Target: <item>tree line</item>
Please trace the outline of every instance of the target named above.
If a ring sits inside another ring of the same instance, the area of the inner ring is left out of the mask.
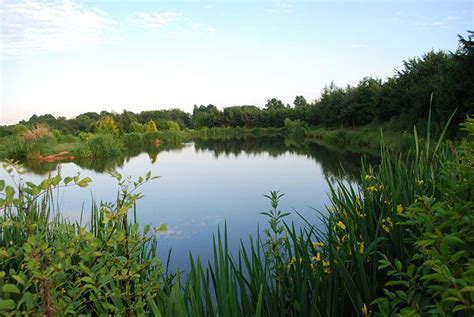
[[[103,111],[99,113],[87,112],[70,119],[63,117],[56,117],[50,114],[34,115],[28,120],[22,120],[18,124],[28,127],[40,124],[46,124],[52,129],[69,134],[78,134],[82,132],[94,132],[97,128],[97,123],[105,117],[113,119],[120,133],[135,132],[143,132],[155,125],[158,130],[172,130],[220,127],[283,127],[290,120],[298,120],[310,126],[347,127],[356,127],[372,124],[390,124],[395,128],[404,129],[425,121],[431,105],[433,123],[442,125],[456,109],[455,123],[461,122],[467,115],[472,114],[474,107],[474,31],[467,31],[467,37],[459,36],[459,46],[455,52],[431,51],[419,57],[411,58],[403,62],[403,67],[385,80],[366,76],[356,85],[338,86],[333,82],[324,88],[319,98],[309,102],[302,96],[296,96],[292,105],[286,104],[275,98],[269,99],[263,108],[252,105],[232,106],[219,109],[214,104],[195,106],[191,114],[179,109],[143,111],[138,114],[125,110],[121,113]],[[5,126],[0,128],[0,137],[13,133],[14,126]]]

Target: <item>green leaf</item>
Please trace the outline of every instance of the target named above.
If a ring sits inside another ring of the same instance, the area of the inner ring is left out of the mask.
[[[21,276],[17,275],[12,275],[12,278],[16,280],[19,284],[24,285],[25,283],[25,282]]]
[[[167,231],[167,227],[166,224],[161,224],[160,226],[156,227],[155,226],[155,231],[158,232],[163,232]]]
[[[5,190],[6,195],[7,199],[9,198],[13,198],[13,197],[15,193],[15,191],[13,187],[11,186],[7,186]]]
[[[2,291],[6,293],[10,293],[19,294],[20,292],[20,290],[16,285],[12,284],[6,284],[2,286]]]
[[[11,310],[15,309],[16,306],[14,301],[10,299],[5,299],[7,300],[1,299],[0,300],[0,311],[5,310]]]
[[[80,181],[78,185],[81,187],[85,187],[89,185],[89,183],[93,180],[89,177],[85,177],[87,178],[84,178]]]
[[[5,181],[4,180],[0,180],[0,191],[4,191],[3,190],[5,187]]]

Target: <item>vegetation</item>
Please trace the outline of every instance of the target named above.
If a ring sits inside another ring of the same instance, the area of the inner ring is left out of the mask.
[[[375,166],[365,163],[361,168],[359,185],[351,185],[341,180],[331,181],[331,204],[326,212],[318,213],[326,225],[323,229],[315,227],[309,219],[301,229],[285,221],[286,214],[277,207],[283,195],[272,191],[268,197],[272,208],[263,214],[268,220],[268,228],[241,245],[236,257],[230,255],[227,239],[227,229],[219,230],[213,241],[214,259],[204,265],[198,257],[190,256],[191,265],[186,275],[168,274],[157,257],[155,235],[148,225],[140,229],[137,220],[136,201],[142,197],[138,191],[142,184],[154,178],[149,173],[135,182],[113,173],[118,182],[119,192],[115,203],[102,203],[91,210],[91,222],[86,225],[64,221],[54,202],[54,188],[72,186],[85,187],[91,180],[87,178],[53,176],[37,184],[17,182],[15,188],[0,182],[2,216],[0,242],[0,310],[14,314],[18,312],[37,315],[94,314],[177,316],[191,315],[198,316],[299,316],[303,315],[394,316],[431,316],[450,315],[469,316],[474,313],[474,236],[474,119],[469,119],[462,125],[468,136],[456,147],[440,140],[433,141],[429,131],[423,141],[419,139],[415,128],[415,152],[397,156],[382,146],[381,164]],[[11,175],[21,174],[21,168],[12,163],[6,167]],[[166,230],[163,225],[154,231]]]

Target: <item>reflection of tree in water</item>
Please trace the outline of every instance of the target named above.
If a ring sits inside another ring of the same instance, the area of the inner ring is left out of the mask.
[[[50,173],[57,170],[59,164],[72,162],[83,169],[92,170],[98,173],[101,173],[121,167],[131,159],[143,153],[147,153],[153,165],[157,160],[158,154],[163,151],[166,151],[174,149],[180,149],[186,146],[185,144],[177,143],[169,143],[167,144],[163,144],[158,147],[156,146],[134,147],[126,150],[123,156],[111,158],[97,158],[95,159],[87,158],[64,162],[48,162],[28,161],[24,161],[23,164],[26,170],[35,174],[47,176]]]
[[[47,176],[53,171],[56,171],[58,167],[58,163],[56,162],[49,162],[29,161],[25,161],[22,163],[25,168],[26,171],[31,172],[38,175]]]
[[[302,142],[279,136],[245,136],[247,137],[228,139],[194,139],[194,147],[196,151],[211,151],[217,159],[221,155],[229,156],[230,155],[238,156],[242,154],[258,155],[265,153],[273,157],[277,157],[289,153],[297,154],[313,159],[321,166],[324,173],[330,177],[342,177],[351,181],[357,181],[359,177],[359,171],[362,155],[345,150],[328,148],[313,142]],[[152,163],[156,162],[160,152],[184,148],[187,144],[179,143],[168,143],[163,144],[158,147],[154,146],[128,149],[122,157],[113,158],[87,159],[76,160],[73,162],[83,169],[88,169],[100,173],[122,166],[131,159],[143,153],[147,153]],[[59,163],[35,162],[24,162],[26,169],[36,174],[45,175],[56,170]],[[375,162],[374,157],[366,157],[371,162]]]
[[[196,151],[204,150],[208,150],[213,152],[216,158],[222,155],[228,156],[232,154],[237,156],[243,153],[256,155],[267,153],[274,158],[287,153],[292,153],[305,156],[314,160],[321,165],[324,173],[329,176],[333,176],[337,177],[342,176],[347,179],[353,181],[358,180],[362,155],[346,151],[339,151],[325,147],[316,143],[306,142],[297,142],[278,136],[269,137],[250,137],[227,140],[210,139],[206,140],[195,140],[194,143]],[[375,161],[374,157],[366,157],[370,161]]]

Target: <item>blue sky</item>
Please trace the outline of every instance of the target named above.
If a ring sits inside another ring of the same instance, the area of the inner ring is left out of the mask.
[[[455,50],[457,46],[457,34],[466,34],[467,29],[474,29],[473,1],[404,1],[396,2],[374,1],[330,1],[283,2],[267,1],[219,1],[211,3],[196,1],[179,2],[145,1],[32,1],[0,1],[1,27],[1,95],[0,124],[12,123],[35,114],[47,113],[69,117],[88,111],[112,110],[120,112],[124,109],[134,111],[175,108],[191,111],[194,104],[214,104],[219,107],[248,104],[263,106],[267,100],[274,97],[291,104],[297,94],[312,100],[318,97],[323,87],[333,81],[339,85],[356,84],[364,75],[385,78],[401,67],[403,60],[434,49]]]

